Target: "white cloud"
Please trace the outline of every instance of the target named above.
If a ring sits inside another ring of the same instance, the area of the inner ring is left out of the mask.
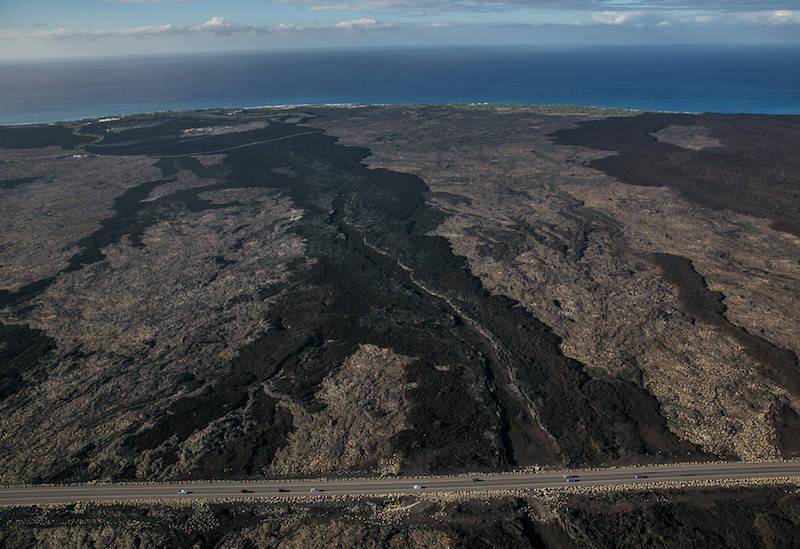
[[[308,30],[309,26],[292,23],[281,23],[273,27],[272,26],[272,31],[277,33],[294,32]]]
[[[765,11],[749,11],[725,13],[721,12],[695,14],[690,16],[676,17],[679,22],[698,25],[739,26],[745,25],[756,26],[800,25],[800,12],[793,10],[767,10]]]
[[[738,13],[750,11],[781,10],[791,10],[797,8],[797,0],[276,0],[286,4],[307,6],[313,11],[335,11],[358,10],[369,12],[384,11],[411,14],[448,13],[457,12],[492,12],[500,10],[535,9],[578,10],[597,12],[614,11],[645,11],[653,13],[667,11],[713,11],[723,13]]]
[[[272,26],[258,26],[250,24],[238,24],[217,16],[199,24],[191,26],[159,25],[110,29],[95,29],[87,30],[63,28],[48,30],[20,31],[0,31],[0,39],[13,40],[94,40],[112,37],[142,38],[172,35],[222,35],[271,34],[310,31],[330,31],[344,33],[350,33],[392,28],[395,25],[383,23],[373,18],[363,18],[323,24],[308,24],[282,23]]]
[[[251,24],[245,25],[231,22],[219,16],[216,16],[205,22],[195,26],[188,27],[186,32],[199,33],[206,33],[222,35],[269,32],[274,29],[263,27],[257,27]]]
[[[2,37],[24,39],[28,38],[57,40],[62,39],[95,39],[109,37],[150,37],[175,33],[182,32],[182,29],[168,24],[163,25],[157,25],[134,27],[115,29],[100,29],[84,30],[64,28],[59,28],[50,30],[29,32],[15,32],[3,34]]]
[[[234,26],[232,23],[219,16],[215,16],[209,20],[193,28],[200,31],[205,30],[211,30],[230,29]]]
[[[378,11],[382,10],[391,11],[416,9],[413,0],[373,0],[350,2],[329,2],[325,0],[318,1],[312,0],[310,2],[289,0],[285,0],[281,3],[289,4],[306,3],[311,11]]]
[[[372,18],[361,18],[357,19],[336,22],[334,27],[341,30],[354,31],[377,29],[390,27],[390,25],[383,24]]]
[[[739,14],[739,19],[749,23],[774,25],[793,24],[800,24],[800,12],[791,10],[773,10],[771,11],[747,12]]]
[[[269,26],[239,23],[217,16],[195,25],[177,25],[167,24],[105,29],[45,28],[35,27],[22,30],[0,29],[0,40],[9,41],[88,41],[115,38],[130,39],[173,36],[240,36],[303,33],[337,33],[343,35],[373,32],[389,29],[405,29],[412,32],[416,29],[428,29],[440,27],[467,28],[498,28],[510,23],[476,23],[472,24],[455,21],[404,23],[386,23],[372,17],[363,17],[327,23],[298,23],[286,22]],[[719,28],[784,26],[791,30],[791,25],[800,25],[800,11],[785,9],[734,12],[714,11],[699,11],[684,13],[671,13],[667,11],[621,10],[584,11],[582,16],[572,23],[525,22],[521,20],[516,26],[564,28],[575,27],[648,27],[652,28],[714,26]],[[384,5],[413,2],[415,0],[373,0],[372,5]],[[655,4],[671,0],[651,0]],[[468,0],[444,0],[463,2]],[[636,4],[628,1],[627,6]],[[510,2],[525,0],[504,0]],[[496,0],[482,0],[488,2]]]
[[[593,20],[598,23],[606,25],[623,25],[632,23],[641,17],[642,12],[638,11],[605,11],[594,14]]]

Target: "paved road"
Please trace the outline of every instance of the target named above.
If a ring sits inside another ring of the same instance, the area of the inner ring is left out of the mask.
[[[800,477],[800,462],[764,463],[735,463],[689,464],[627,468],[559,471],[525,474],[488,474],[454,477],[383,478],[348,480],[239,481],[197,482],[185,483],[48,486],[25,486],[0,488],[0,505],[61,503],[80,501],[168,500],[177,498],[210,500],[227,498],[292,497],[328,497],[349,495],[404,494],[423,492],[453,492],[464,491],[477,492],[495,490],[549,488],[573,486],[609,486],[632,483],[646,485],[655,483],[734,479],[777,478],[792,476]],[[188,490],[188,494],[179,494],[180,489]]]
[[[313,131],[308,131],[264,140],[256,141],[234,146],[208,151],[203,151],[188,153],[173,155],[152,155],[153,158],[180,158],[194,156],[210,155],[223,153],[256,145],[282,141],[302,136],[316,134],[321,134],[324,132],[317,130]]]

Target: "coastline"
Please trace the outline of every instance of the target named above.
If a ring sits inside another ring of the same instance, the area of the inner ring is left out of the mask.
[[[73,118],[63,118],[21,122],[6,122],[0,119],[0,127],[44,126],[49,125],[69,125],[122,120],[133,118],[176,115],[180,116],[209,114],[219,116],[221,111],[229,111],[222,114],[232,116],[241,111],[251,112],[260,110],[273,111],[292,110],[306,108],[324,108],[349,109],[406,107],[411,108],[440,107],[487,109],[516,109],[557,114],[605,114],[634,115],[644,113],[698,115],[705,114],[774,116],[794,116],[800,113],[780,114],[752,112],[745,113],[725,112],[681,111],[649,109],[608,107],[597,105],[565,104],[557,103],[508,103],[474,102],[465,103],[453,102],[434,103],[424,102],[398,103],[332,103],[287,103],[229,107],[221,106],[201,108],[171,109],[136,112],[126,112],[106,113]]]
[[[0,64],[0,125],[13,125],[71,121],[141,113],[178,112],[217,109],[291,108],[310,106],[417,105],[590,105],[599,109],[634,110],[671,113],[800,114],[800,76],[794,68],[799,48],[775,49],[757,47],[743,50],[720,48],[679,49],[667,55],[663,49],[643,48],[634,52],[611,48],[587,50],[486,49],[411,51],[348,51],[238,54],[78,60],[64,62]]]

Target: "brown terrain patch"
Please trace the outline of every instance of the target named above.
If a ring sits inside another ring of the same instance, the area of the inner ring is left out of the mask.
[[[300,240],[285,233],[299,212],[271,192],[211,192],[205,196],[226,206],[203,214],[184,215],[173,221],[163,221],[143,232],[139,247],[127,238],[103,249],[104,261],[59,277],[41,295],[32,300],[26,323],[52,336],[59,349],[44,360],[50,392],[30,401],[3,401],[5,425],[17,425],[15,438],[3,441],[3,446],[13,444],[14,452],[1,452],[7,459],[20,452],[36,457],[36,464],[18,472],[10,461],[2,465],[8,479],[18,475],[47,478],[64,468],[71,468],[70,454],[80,460],[88,440],[92,449],[105,447],[94,466],[110,472],[123,466],[114,464],[122,434],[142,418],[130,410],[155,402],[169,403],[178,396],[195,391],[220,363],[231,360],[239,349],[268,327],[265,312],[278,294],[290,267],[298,268],[303,249]],[[247,433],[240,428],[265,419],[257,414],[262,399],[256,390],[242,410],[214,410],[221,418],[182,442],[173,459],[164,461],[159,445],[138,455],[140,474],[149,476],[195,468],[200,448],[233,442]],[[72,395],[65,402],[60,395]]]
[[[72,245],[96,231],[100,222],[112,214],[115,199],[125,191],[146,181],[157,179],[161,176],[152,159],[130,158],[74,158],[36,161],[37,174],[35,178],[17,177],[9,180],[23,183],[0,186],[0,247],[3,257],[0,267],[0,290],[18,291],[22,286],[53,275],[66,266],[78,248]],[[22,164],[0,167],[0,174],[16,175],[26,173],[29,168]],[[36,231],[27,230],[35,225]]]
[[[710,135],[710,129],[706,127],[697,125],[671,125],[650,134],[653,137],[660,142],[667,143],[686,149],[698,151],[706,148],[722,146],[721,142]]]
[[[388,349],[381,349],[373,345],[363,345],[344,362],[339,370],[329,375],[322,383],[316,398],[325,408],[311,415],[300,406],[291,407],[297,427],[290,435],[286,446],[277,453],[271,467],[279,475],[307,476],[329,472],[359,471],[363,473],[396,473],[401,470],[400,457],[393,455],[392,438],[402,431],[411,427],[408,416],[411,403],[406,393],[409,387],[405,367],[414,359],[397,355]]]
[[[692,201],[712,209],[725,209],[748,215],[770,219],[776,228],[800,236],[800,116],[717,115],[691,115],[647,113],[634,117],[613,117],[580,124],[577,128],[558,132],[555,136],[557,144],[576,145],[618,153],[591,162],[592,166],[624,182],[637,185],[662,186],[674,189]],[[689,150],[652,138],[652,134],[674,125],[707,127],[709,138],[717,140],[722,146]]]
[[[724,297],[720,292],[710,291],[703,277],[697,272],[689,259],[669,254],[657,253],[653,255],[657,264],[663,269],[666,280],[678,288],[678,295],[683,311],[694,319],[710,324],[737,340],[755,360],[764,365],[768,370],[768,374],[776,384],[785,388],[796,396],[800,396],[800,379],[797,375],[799,366],[794,354],[748,332],[740,327],[731,324],[725,316],[726,308],[723,301]]]

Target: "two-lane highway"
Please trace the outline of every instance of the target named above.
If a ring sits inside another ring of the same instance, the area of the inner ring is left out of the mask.
[[[441,492],[474,492],[591,486],[599,487],[626,484],[654,485],[660,483],[676,483],[696,481],[734,480],[795,477],[800,480],[800,462],[731,462],[727,463],[684,464],[526,473],[480,474],[465,476],[345,479],[330,480],[232,481],[173,483],[148,483],[46,486],[12,486],[0,488],[0,505],[25,505],[63,503],[82,501],[113,501],[194,499],[211,500],[234,498],[366,496],[371,495]]]

